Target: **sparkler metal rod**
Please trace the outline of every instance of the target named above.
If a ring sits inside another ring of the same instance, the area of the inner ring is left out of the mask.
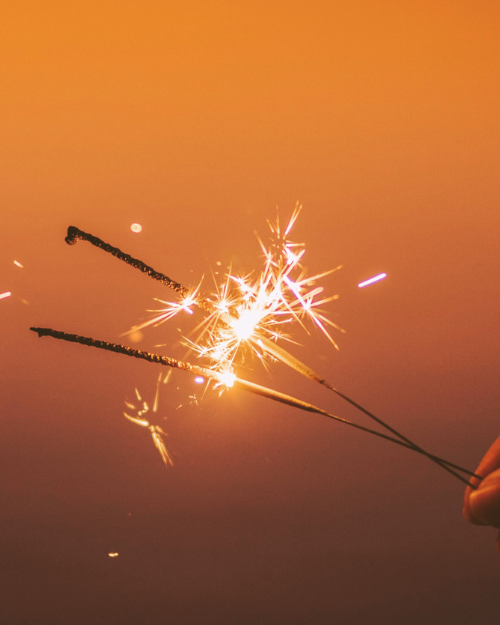
[[[290,366],[303,375],[323,385],[413,448],[420,453],[426,456],[445,470],[450,471],[440,459],[433,457],[415,443],[333,386],[309,367],[267,338],[262,336],[255,336],[248,339],[250,341],[262,347],[270,354],[285,364]],[[132,266],[140,270],[147,275],[171,288],[184,297],[190,293],[189,289],[150,267],[142,261],[138,260],[105,242],[99,238],[83,231],[73,226],[69,226],[65,241],[70,245],[74,244],[79,240],[85,240]],[[209,300],[197,297],[193,304],[209,312],[213,312],[214,306]],[[222,320],[228,323],[229,315],[221,315]]]
[[[87,233],[73,226],[69,226],[65,240],[69,245],[73,245],[79,240],[84,240],[112,255],[146,274],[155,280],[164,284],[178,293],[182,296],[186,296],[189,292],[187,288],[173,280],[164,274],[155,270],[140,260],[133,257],[123,252],[118,248],[110,245],[94,235]]]
[[[460,480],[473,488],[477,488],[467,480],[450,469],[450,467],[463,472],[470,476],[482,479],[481,477],[464,468],[428,453],[402,441],[331,414],[313,405],[293,397],[237,377],[234,382],[234,387],[310,412],[316,413],[395,443],[401,446],[427,456],[444,464],[446,469]],[[218,372],[172,358],[117,344],[46,328],[32,327],[29,329],[37,333],[39,337],[48,336],[70,342],[77,343],[145,360],[150,362],[183,370],[195,375],[201,375],[222,382],[222,376]]]
[[[268,339],[264,337],[261,341],[265,349],[283,363],[287,364],[310,379],[323,385],[386,429],[413,448],[424,455],[447,471],[450,470],[444,465],[448,464],[428,453],[408,438],[395,429],[339,390],[334,387],[326,380],[309,367],[293,356],[288,352]]]

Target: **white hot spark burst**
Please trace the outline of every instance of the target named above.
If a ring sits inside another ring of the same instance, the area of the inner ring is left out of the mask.
[[[227,273],[224,283],[216,286],[216,292],[208,298],[199,297],[200,284],[179,302],[164,302],[165,308],[151,312],[159,313],[155,317],[131,330],[135,331],[149,325],[158,325],[181,312],[192,314],[194,305],[208,313],[197,329],[201,332],[195,341],[187,340],[188,346],[202,358],[208,360],[210,367],[222,374],[227,387],[231,386],[234,365],[242,361],[243,348],[247,346],[260,358],[273,355],[273,345],[280,339],[289,339],[287,331],[291,323],[297,322],[305,329],[305,320],[310,319],[324,334],[333,345],[337,346],[327,327],[341,329],[326,317],[320,307],[337,298],[337,295],[325,297],[323,287],[316,285],[318,281],[340,268],[332,269],[309,277],[301,262],[305,253],[305,244],[291,241],[289,236],[302,207],[297,204],[286,227],[282,229],[278,215],[275,222],[268,222],[271,232],[271,243],[267,245],[257,236],[264,258],[264,268],[254,280],[250,275],[242,277]]]

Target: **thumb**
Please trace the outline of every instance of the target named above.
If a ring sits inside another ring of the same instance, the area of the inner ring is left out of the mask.
[[[489,475],[481,482],[476,490],[470,493],[469,500],[469,511],[471,518],[479,524],[496,526],[500,528],[500,468]]]

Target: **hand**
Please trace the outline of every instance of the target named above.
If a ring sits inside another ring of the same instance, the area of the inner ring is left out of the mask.
[[[500,436],[493,444],[484,456],[475,473],[482,476],[483,480],[481,481],[476,478],[471,478],[471,483],[478,485],[476,491],[468,486],[465,492],[463,514],[466,520],[472,523],[480,525],[489,525],[500,528]],[[500,550],[500,533],[496,543],[497,550]]]

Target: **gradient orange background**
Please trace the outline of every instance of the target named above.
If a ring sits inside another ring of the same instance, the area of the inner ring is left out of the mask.
[[[264,233],[277,204],[287,216],[298,199],[305,207],[294,232],[309,246],[305,261],[313,272],[344,264],[344,269],[325,280],[328,292],[341,295],[329,308],[332,319],[347,330],[337,354],[318,334],[299,336],[294,352],[346,392],[430,450],[473,469],[499,431],[498,363],[500,12],[497,2],[15,2],[2,10],[0,32],[1,205],[0,292],[12,291],[12,297],[1,301],[1,531],[2,603],[0,623],[225,624],[246,623],[497,624],[499,611],[499,559],[493,548],[494,531],[468,526],[461,517],[462,485],[425,459],[324,419],[233,393],[199,408],[174,409],[194,389],[187,378],[160,403],[175,468],[165,470],[147,434],[123,418],[124,401],[136,387],[151,398],[158,371],[150,365],[33,335],[30,325],[46,326],[114,341],[154,305],[153,298],[171,296],[161,286],[83,242],[70,249],[63,241],[68,224],[87,230],[185,283],[194,284],[219,261],[247,272],[257,265],[259,250],[253,231]],[[269,379],[256,367],[248,376],[367,424],[335,397],[275,365]],[[139,348],[165,343],[164,353],[174,353],[180,322],[146,334]],[[385,281],[359,291],[357,283],[383,270],[389,274]],[[141,235],[130,232],[132,221],[144,225]]]

